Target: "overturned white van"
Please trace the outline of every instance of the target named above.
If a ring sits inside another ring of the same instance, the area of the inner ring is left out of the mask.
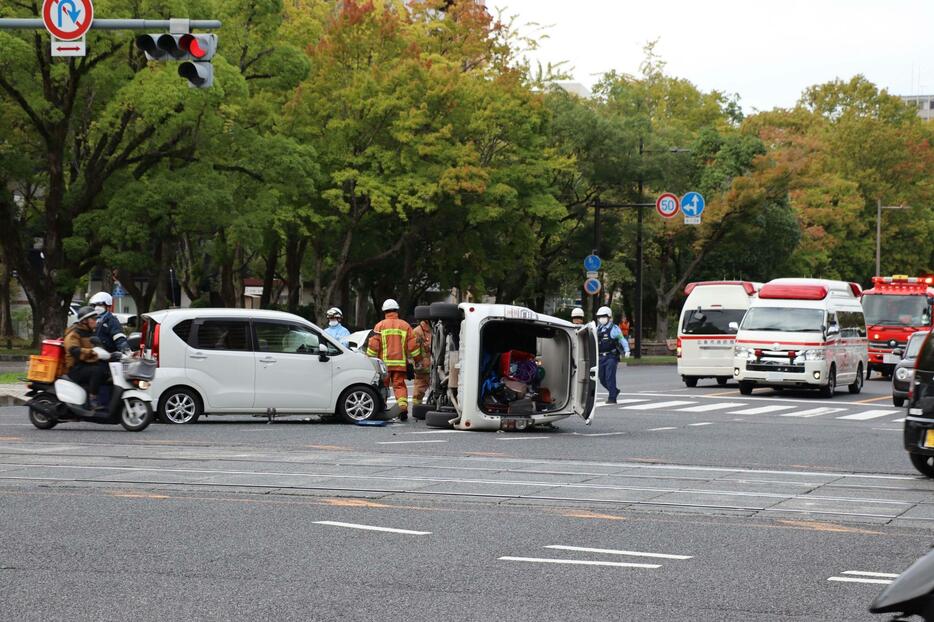
[[[428,319],[432,326],[432,359],[429,388],[422,404],[413,408],[413,416],[432,427],[451,427],[461,430],[522,430],[530,427],[550,424],[573,415],[579,416],[588,424],[592,421],[596,391],[597,351],[596,329],[593,324],[577,325],[521,307],[507,305],[466,303],[457,304],[436,303],[415,308],[417,320]]]

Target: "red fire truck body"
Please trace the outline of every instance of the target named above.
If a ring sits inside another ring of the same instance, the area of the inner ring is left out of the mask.
[[[887,376],[891,374],[900,357],[892,354],[895,349],[904,349],[911,334],[920,330],[930,329],[934,302],[934,276],[912,277],[897,275],[888,277],[872,277],[873,288],[863,292],[862,301],[869,340],[869,365],[868,372],[877,371]]]

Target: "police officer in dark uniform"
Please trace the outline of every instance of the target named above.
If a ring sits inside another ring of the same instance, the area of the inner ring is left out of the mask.
[[[609,307],[603,306],[597,312],[596,317],[598,322],[597,331],[599,354],[599,378],[601,385],[608,390],[608,398],[606,403],[611,404],[616,403],[619,392],[616,383],[616,375],[620,354],[625,351],[622,342],[624,338],[619,327],[612,322],[612,312]]]
[[[119,351],[126,352],[130,349],[124,330],[119,320],[111,311],[113,300],[111,295],[102,291],[91,297],[90,304],[98,311],[98,318],[95,336],[101,341],[101,346],[111,353]]]

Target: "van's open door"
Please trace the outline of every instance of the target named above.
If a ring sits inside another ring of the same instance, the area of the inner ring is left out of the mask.
[[[572,405],[574,412],[582,418],[589,426],[592,421],[594,413],[598,363],[597,354],[598,350],[596,328],[593,323],[588,323],[577,330],[574,351],[574,368],[572,374]]]

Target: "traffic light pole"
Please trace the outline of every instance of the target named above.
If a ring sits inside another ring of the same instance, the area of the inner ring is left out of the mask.
[[[195,20],[181,19],[157,20],[135,19],[101,19],[95,18],[90,27],[91,29],[106,30],[129,30],[168,29],[173,33],[179,33],[190,32],[190,29],[211,30],[220,28],[222,23],[218,20]],[[28,18],[0,18],[0,29],[45,29],[42,19]]]

